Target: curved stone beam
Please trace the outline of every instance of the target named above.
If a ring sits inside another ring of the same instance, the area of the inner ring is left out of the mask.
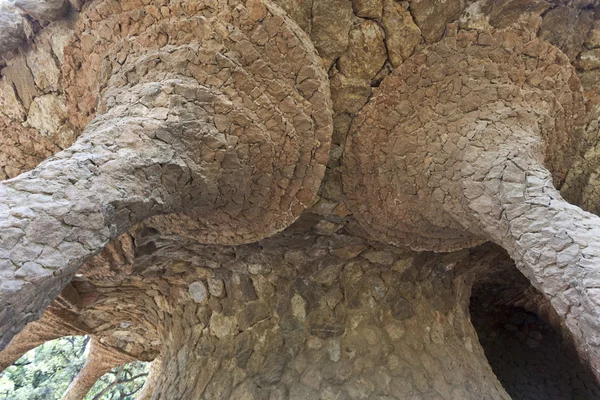
[[[88,333],[68,315],[68,311],[59,306],[52,306],[48,307],[40,319],[29,324],[17,335],[13,339],[10,343],[4,350],[0,351],[0,372],[5,369],[16,361],[23,355],[29,351],[44,343],[61,337],[73,335],[85,335]]]
[[[595,373],[600,375],[600,293],[598,286],[600,279],[600,246],[598,242],[600,235],[600,218],[566,202],[554,187],[551,173],[540,164],[539,146],[530,149],[524,141],[520,145],[501,146],[495,151],[482,152],[469,146],[466,157],[473,157],[471,165],[477,170],[484,172],[492,156],[494,166],[504,171],[499,175],[490,170],[483,180],[475,178],[472,170],[465,168],[463,180],[466,191],[481,190],[481,194],[471,199],[467,205],[473,212],[472,219],[477,220],[488,238],[505,248],[515,261],[517,266],[536,288],[546,296],[573,336],[582,357],[590,362]],[[497,135],[499,127],[519,133],[515,123],[509,127],[496,124],[485,129],[492,131],[481,133]],[[499,204],[503,213],[499,219],[496,213]]]
[[[481,240],[492,240],[506,249],[535,287],[547,297],[572,334],[582,356],[590,361],[595,371],[600,371],[600,296],[598,285],[600,219],[564,201],[552,183],[561,183],[575,153],[585,113],[580,83],[566,56],[544,41],[520,37],[513,33],[460,31],[417,55],[384,80],[378,92],[357,118],[348,143],[344,178],[350,206],[365,229],[374,237],[387,242],[438,251],[447,251],[470,246]],[[367,198],[378,200],[369,204]]]
[[[92,337],[90,341],[90,349],[84,366],[75,379],[72,381],[61,400],[83,400],[89,391],[100,378],[114,368],[129,362],[135,361],[131,357],[117,351],[117,350],[105,346]]]
[[[254,241],[284,229],[310,204],[323,178],[331,133],[331,118],[327,76],[308,37],[278,8],[266,1],[250,0],[233,8],[224,1],[198,3],[161,21],[145,19],[149,25],[120,28],[114,37],[96,41],[91,47],[81,38],[100,22],[135,21],[138,10],[123,10],[118,0],[97,1],[80,21],[79,32],[66,52],[64,72],[75,125],[93,117],[75,145],[40,164],[37,168],[0,184],[0,349],[7,345],[13,335],[38,316],[90,255],[98,253],[108,242],[147,217],[186,211],[184,215],[164,217],[167,224],[193,223],[193,235],[209,243],[234,244]],[[118,60],[110,73],[98,71],[97,60]],[[144,10],[150,13],[155,6],[152,1]],[[166,42],[155,37],[167,34]]]

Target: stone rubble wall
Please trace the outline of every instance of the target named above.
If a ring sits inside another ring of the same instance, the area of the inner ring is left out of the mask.
[[[469,293],[475,264],[486,262],[478,252],[446,255],[423,254],[414,259],[409,252],[403,253],[394,248],[365,249],[363,256],[347,261],[327,248],[340,246],[341,237],[322,237],[309,249],[302,247],[297,237],[264,242],[263,254],[237,247],[232,255],[214,259],[211,267],[184,269],[171,274],[187,276],[181,280],[172,275],[171,282],[188,282],[187,291],[180,290],[181,299],[165,311],[161,336],[164,348],[162,366],[153,399],[181,398],[234,399],[412,399],[508,399],[487,364],[468,316]]]

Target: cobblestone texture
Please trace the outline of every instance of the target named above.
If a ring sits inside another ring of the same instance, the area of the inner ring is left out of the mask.
[[[68,108],[79,117],[70,119],[76,127],[82,119],[87,125],[79,140],[68,149],[41,163],[36,169],[3,183],[0,189],[3,243],[1,257],[3,282],[0,286],[0,305],[12,317],[0,326],[3,344],[38,314],[67,283],[86,258],[100,251],[107,243],[139,221],[154,215],[172,213],[158,222],[180,227],[204,242],[233,243],[252,241],[286,228],[309,204],[317,191],[325,169],[331,125],[326,77],[307,37],[277,9],[256,1],[234,8],[224,3],[173,5],[173,18],[161,15],[138,25],[136,16],[141,10],[127,11],[118,2],[104,1],[80,20],[73,42],[67,47],[63,73],[68,86]],[[131,21],[129,29],[119,28],[114,36],[101,29],[105,37],[87,47],[90,25],[112,26],[118,21]],[[98,71],[97,60],[115,60],[109,71]],[[99,114],[88,124],[100,98]],[[171,214],[185,210],[185,217]],[[144,12],[156,11],[150,4]],[[173,38],[162,43],[159,37]],[[138,41],[126,40],[133,35]]]
[[[119,0],[18,1],[0,7],[0,347],[0,368],[40,342],[65,334],[91,334],[96,344],[126,358],[157,361],[142,398],[221,399],[509,399],[487,361],[468,316],[471,284],[484,282],[500,303],[479,310],[521,306],[548,322],[561,341],[538,341],[546,353],[566,352],[560,343],[575,344],[581,361],[598,374],[597,218],[563,201],[555,187],[570,201],[598,213],[598,121],[600,106],[598,3],[593,0],[554,2],[539,0],[418,1],[370,0],[274,0],[282,9],[265,0]],[[114,361],[100,354],[83,374],[72,398],[81,398],[96,374]],[[513,398],[550,392],[512,384],[495,370]],[[488,245],[464,250],[490,239],[505,248],[527,278],[513,274],[514,264],[496,247]],[[582,384],[593,393],[590,378],[573,379],[561,388],[576,395]],[[30,323],[9,345],[9,339],[37,316],[64,289],[39,321]],[[504,332],[484,322],[484,339]],[[443,255],[407,249],[406,244],[418,250],[454,251]],[[540,376],[534,368],[529,371],[528,385]],[[517,348],[501,360],[517,360]]]

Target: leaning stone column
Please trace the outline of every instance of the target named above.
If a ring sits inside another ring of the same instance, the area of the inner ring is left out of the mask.
[[[117,0],[97,0],[80,18],[72,44],[65,49],[64,78],[74,125],[85,129],[75,145],[40,164],[37,168],[0,184],[0,350],[29,322],[36,319],[87,258],[98,252],[110,241],[136,223],[154,216],[203,242],[229,244],[254,241],[284,229],[309,205],[318,189],[325,170],[331,131],[331,119],[327,76],[309,39],[282,11],[265,0],[248,0],[231,7],[226,0],[172,4],[167,13],[161,0],[131,10]],[[100,25],[115,28],[91,43],[88,39]],[[139,23],[140,12],[152,16]]]
[[[364,228],[375,238],[420,249],[447,251],[471,246],[481,240],[492,240],[507,250],[525,276],[548,298],[573,335],[582,356],[590,361],[594,370],[600,372],[600,294],[597,289],[600,263],[600,219],[564,201],[553,185],[553,181],[560,184],[577,148],[584,112],[581,88],[575,72],[564,55],[547,43],[509,33],[459,31],[412,58],[383,82],[379,91],[357,119],[348,143],[345,182],[351,206]]]
[[[83,400],[89,391],[97,381],[105,374],[114,368],[129,362],[134,361],[131,357],[112,348],[100,344],[93,336],[90,341],[90,349],[84,366],[77,376],[69,386],[61,400]]]
[[[4,350],[0,351],[0,372],[5,369],[16,361],[27,352],[48,341],[56,339],[64,336],[75,335],[86,335],[85,327],[81,326],[70,316],[70,312],[57,305],[52,305],[46,309],[44,313],[40,319],[29,324],[17,335],[13,339],[10,343]]]

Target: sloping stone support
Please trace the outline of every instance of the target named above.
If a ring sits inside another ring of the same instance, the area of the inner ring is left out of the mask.
[[[203,242],[233,244],[254,241],[288,227],[311,202],[323,178],[331,132],[331,119],[327,78],[310,40],[280,9],[266,1],[249,1],[232,7],[225,1],[196,3],[188,8],[173,3],[174,20],[163,15],[163,24],[147,20],[148,26],[134,26],[123,36],[124,29],[116,29],[114,36],[87,46],[85,32],[97,23],[135,18],[136,12],[126,9],[116,0],[98,1],[80,21],[78,30],[68,50],[63,71],[68,82],[74,124],[86,127],[74,146],[41,163],[37,168],[0,184],[0,349],[5,347],[14,334],[39,315],[86,260],[135,224],[153,216],[163,216],[156,223],[172,226]],[[119,59],[109,75],[97,70],[97,59]],[[155,42],[154,35],[169,33],[172,40]],[[276,43],[284,43],[286,51],[273,53]]]
[[[597,291],[600,219],[566,202],[553,186],[562,182],[577,147],[585,112],[580,84],[566,57],[548,43],[515,34],[459,31],[418,55],[384,80],[380,91],[357,119],[349,143],[346,182],[352,206],[364,227],[377,239],[443,252],[471,246],[479,240],[491,240],[505,248],[534,286],[549,299],[573,336],[582,357],[591,362],[594,371],[600,371],[600,297]],[[370,209],[358,193],[382,193]],[[365,157],[375,151],[373,162]],[[391,216],[397,210],[400,219]]]
[[[86,329],[71,318],[68,312],[63,308],[54,304],[48,307],[40,319],[29,324],[18,334],[14,338],[6,348],[0,352],[0,372],[12,364],[29,351],[44,343],[64,336],[75,335],[83,335],[87,334]]]
[[[99,379],[105,374],[114,368],[134,360],[129,356],[119,352],[115,349],[103,345],[92,337],[90,343],[90,349],[86,359],[84,366],[77,376],[69,386],[61,400],[83,400],[86,395],[96,382]]]
[[[468,199],[466,203],[473,213],[471,217],[473,222],[478,221],[479,227],[487,237],[504,247],[515,261],[517,266],[536,288],[548,298],[557,313],[572,335],[582,358],[591,362],[592,370],[598,375],[600,367],[600,295],[598,291],[600,252],[598,241],[600,234],[600,218],[566,202],[552,184],[552,174],[542,166],[538,143],[526,143],[522,138],[517,146],[500,146],[494,151],[490,149],[484,153],[478,147],[468,148],[466,154],[475,170],[481,172],[488,168],[488,174],[482,175],[466,167],[463,180],[466,193],[482,193]],[[483,135],[489,134],[497,137],[500,129],[518,131],[514,125],[504,126],[491,125]],[[524,133],[518,136],[524,138],[528,137]]]

